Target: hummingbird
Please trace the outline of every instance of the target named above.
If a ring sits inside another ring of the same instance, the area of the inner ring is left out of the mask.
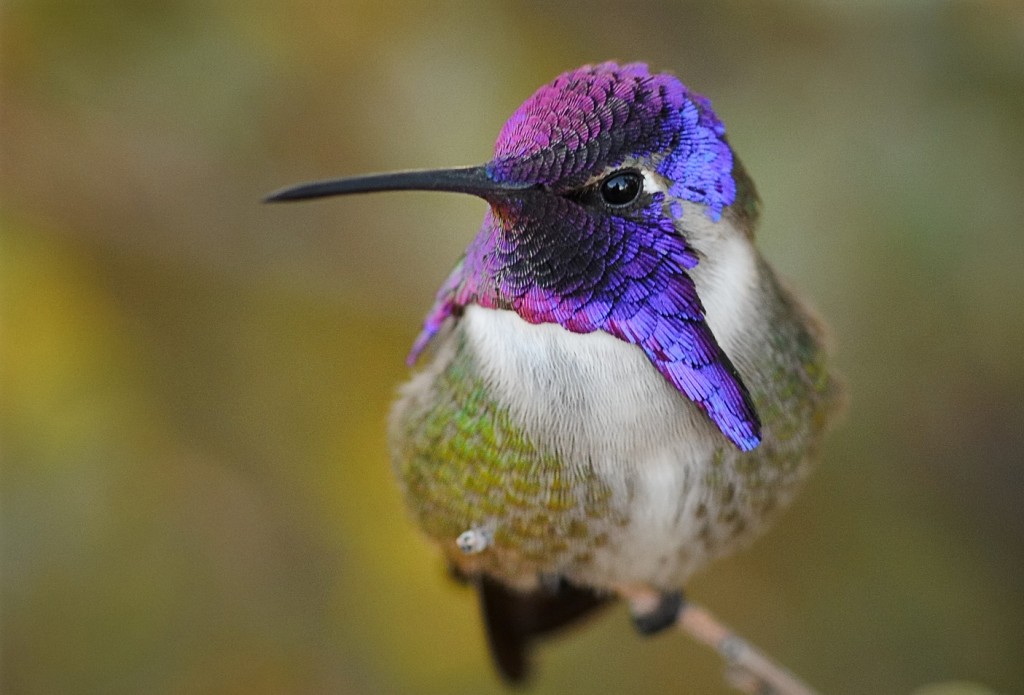
[[[479,231],[439,290],[408,359],[423,364],[400,390],[388,426],[393,465],[412,518],[441,551],[454,576],[477,587],[492,656],[500,674],[513,684],[527,677],[534,642],[581,619],[617,598],[627,600],[636,629],[650,635],[674,624],[684,601],[682,589],[696,571],[757,537],[793,496],[815,460],[819,444],[841,401],[841,388],[829,367],[822,322],[773,270],[754,244],[761,202],[709,101],[668,73],[651,72],[645,64],[605,62],[565,72],[527,98],[502,127],[490,162],[477,166],[377,174],[303,184],[272,193],[267,201],[289,201],[378,191],[419,190],[467,193],[489,204]]]

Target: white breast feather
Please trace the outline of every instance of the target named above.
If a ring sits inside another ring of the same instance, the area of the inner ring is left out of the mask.
[[[639,348],[602,332],[575,334],[555,324],[530,324],[511,311],[487,309],[472,304],[465,309],[457,330],[463,331],[491,392],[538,446],[551,450],[570,465],[591,466],[611,487],[614,499],[631,499],[630,524],[611,541],[615,549],[596,556],[592,583],[619,586],[635,583],[672,587],[682,583],[702,558],[682,559],[674,550],[686,546],[699,546],[690,513],[700,500],[699,477],[723,438],[714,425],[659,374]],[[726,221],[712,223],[695,207],[684,212],[695,229],[695,249],[713,243],[715,251],[693,270],[693,277],[706,310],[709,325],[727,354],[741,346],[741,329],[750,309],[755,258],[747,240],[738,234],[722,234]]]

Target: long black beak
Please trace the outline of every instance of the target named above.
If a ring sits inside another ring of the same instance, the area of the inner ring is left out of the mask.
[[[284,202],[331,196],[382,191],[411,190],[456,192],[469,194],[484,198],[502,197],[531,187],[527,184],[497,182],[491,178],[486,165],[459,168],[409,171],[368,175],[302,184],[282,189],[267,196],[263,202]]]

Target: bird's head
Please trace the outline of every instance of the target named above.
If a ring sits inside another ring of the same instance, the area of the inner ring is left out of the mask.
[[[760,424],[743,381],[707,322],[708,304],[732,312],[728,283],[751,281],[741,273],[707,270],[749,265],[752,228],[757,212],[756,194],[725,139],[725,130],[707,99],[689,90],[673,75],[651,73],[644,64],[604,64],[568,71],[537,91],[515,111],[500,132],[492,161],[476,167],[382,174],[301,185],[275,193],[268,200],[279,201],[383,190],[433,190],[469,193],[485,199],[490,205],[479,232],[442,288],[413,351],[414,358],[445,322],[468,304],[513,311],[530,323],[555,323],[576,334],[603,331],[637,346],[674,387],[697,404],[738,448],[751,450],[760,442]],[[726,327],[731,317],[722,315],[713,322]]]

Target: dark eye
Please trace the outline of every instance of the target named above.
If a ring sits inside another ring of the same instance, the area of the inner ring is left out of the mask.
[[[636,171],[623,171],[611,174],[601,182],[600,187],[601,198],[609,205],[618,207],[627,205],[635,201],[643,189],[643,177]]]

